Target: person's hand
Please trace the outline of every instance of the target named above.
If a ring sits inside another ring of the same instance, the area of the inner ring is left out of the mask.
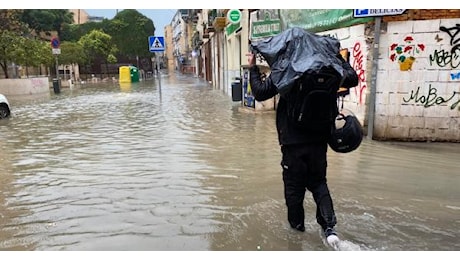
[[[245,55],[248,57],[248,62],[249,66],[251,66],[255,65],[255,55],[253,53],[249,53]]]

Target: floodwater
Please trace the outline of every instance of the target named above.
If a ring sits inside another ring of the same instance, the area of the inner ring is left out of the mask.
[[[285,251],[289,250],[332,251],[325,243],[315,219],[315,206],[309,193],[306,197],[306,232],[301,233],[291,229],[287,223],[280,164],[280,152],[276,137],[274,113],[250,113],[239,110],[239,103],[197,78],[172,74],[163,74],[159,85],[157,79],[130,84],[107,83],[89,84],[73,89],[62,89],[60,94],[51,93],[51,97],[23,100],[11,100],[13,117],[0,122],[0,250],[49,251],[92,250],[193,251]],[[338,219],[337,231],[342,240],[339,249],[357,251],[460,251],[460,144],[379,142],[365,139],[358,150],[348,154],[329,153],[328,180]]]

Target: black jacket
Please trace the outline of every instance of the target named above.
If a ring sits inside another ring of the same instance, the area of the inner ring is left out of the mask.
[[[276,117],[276,123],[280,145],[321,142],[326,142],[331,132],[317,133],[310,133],[303,130],[290,123],[287,116],[287,107],[286,100],[281,96],[277,106]],[[273,97],[278,94],[277,89],[273,83],[271,77],[269,76],[262,82],[259,68],[255,65],[250,67],[250,83],[253,96],[258,101],[263,101]],[[358,85],[358,77],[354,69],[350,65],[349,63],[342,59],[342,63],[345,73],[345,78],[341,87],[350,88],[354,87]]]

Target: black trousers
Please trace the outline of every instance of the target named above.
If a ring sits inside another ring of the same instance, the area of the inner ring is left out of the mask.
[[[281,165],[283,169],[283,176],[285,200],[288,212],[288,220],[291,226],[295,227],[300,224],[303,226],[305,214],[303,205],[306,189],[308,189],[312,194],[317,207],[316,214],[317,223],[324,229],[327,227],[334,227],[336,224],[336,219],[334,211],[333,204],[327,184],[326,174],[327,164],[327,143],[316,143],[308,144],[285,145],[281,146],[282,158]]]

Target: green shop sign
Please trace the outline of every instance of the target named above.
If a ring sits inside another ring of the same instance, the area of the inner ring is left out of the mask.
[[[365,18],[354,18],[353,13],[353,9],[279,9],[281,20],[285,28],[299,27],[311,32],[320,32],[340,28],[352,26],[352,25],[365,23],[373,20],[374,19],[369,17]]]
[[[234,24],[239,23],[241,20],[242,12],[238,9],[232,9],[227,13],[227,17],[230,22]]]
[[[252,22],[252,29],[251,33],[252,39],[267,37],[273,36],[279,34],[281,31],[281,21],[279,20],[265,20],[261,21],[258,21]]]
[[[230,23],[226,28],[226,34],[229,35],[230,35],[242,26],[240,24],[239,22],[237,23]]]

